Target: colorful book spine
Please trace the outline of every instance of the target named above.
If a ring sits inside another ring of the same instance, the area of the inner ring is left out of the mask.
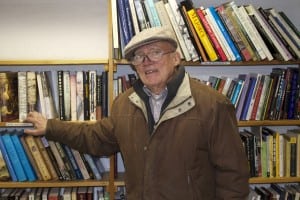
[[[195,29],[197,34],[200,39],[205,50],[208,55],[210,61],[216,61],[219,59],[217,54],[206,32],[201,22],[198,17],[197,13],[196,13],[195,9],[191,9],[187,11],[189,17]]]
[[[5,162],[7,166],[11,179],[11,180],[15,182],[18,181],[17,176],[15,172],[13,167],[13,163],[10,160],[3,141],[2,136],[0,136],[0,149],[3,156]]]
[[[226,61],[227,59],[227,57],[218,40],[210,25],[205,17],[205,16],[202,9],[198,8],[196,8],[196,11],[208,35],[212,42],[214,47],[216,50],[221,61]]]
[[[223,23],[219,16],[214,7],[210,6],[209,8],[208,6],[208,11],[209,9],[211,13],[217,24],[225,38],[225,39],[229,46],[231,50],[234,55],[235,59],[235,61],[241,61],[242,59],[241,55],[240,54],[231,37]]]
[[[1,136],[6,150],[13,167],[14,170],[16,174],[17,178],[18,181],[23,182],[21,181],[26,181],[27,179],[26,175],[20,160],[18,154],[12,141],[11,138],[10,134],[6,133],[7,134],[1,135]]]
[[[29,161],[28,156],[27,156],[19,137],[17,134],[11,134],[11,139],[14,145],[19,157],[21,163],[25,172],[26,176],[28,180],[29,181],[33,181],[37,180],[37,178],[33,168],[30,162]]]

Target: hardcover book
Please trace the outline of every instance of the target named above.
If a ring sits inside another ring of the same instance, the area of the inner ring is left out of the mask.
[[[0,121],[5,122],[13,121],[19,119],[19,115],[18,96],[18,73],[16,72],[1,72],[0,75],[0,109],[1,113],[0,118],[1,116]]]

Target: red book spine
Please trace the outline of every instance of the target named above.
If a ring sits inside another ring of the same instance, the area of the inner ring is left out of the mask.
[[[204,14],[200,8],[198,8],[197,7],[196,12],[204,27],[210,39],[213,44],[213,45],[217,52],[221,61],[227,61],[227,57],[215,35],[215,34],[212,29],[210,25],[206,19],[204,15]]]

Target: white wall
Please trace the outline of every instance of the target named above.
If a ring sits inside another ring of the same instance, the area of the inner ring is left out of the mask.
[[[108,58],[108,13],[107,0],[15,0],[0,0],[0,60],[61,60],[65,59],[69,60],[84,59],[103,59]]]

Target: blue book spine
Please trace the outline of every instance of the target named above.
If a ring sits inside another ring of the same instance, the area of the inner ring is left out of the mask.
[[[21,144],[19,136],[17,134],[13,134],[12,136],[11,134],[11,138],[16,150],[19,157],[20,161],[22,165],[28,180],[30,181],[34,181],[38,179],[37,178],[32,166],[26,153],[22,144]]]
[[[215,9],[215,8],[211,6],[207,8],[211,11],[211,12],[215,20],[218,25],[218,26],[222,32],[222,33],[224,36],[234,55],[236,57],[236,61],[241,61],[242,59],[241,55],[240,54],[231,37],[222,21]]]
[[[252,94],[254,91],[254,89],[256,81],[256,77],[251,77],[250,79],[250,83],[247,93],[244,106],[243,107],[241,118],[241,120],[246,120],[246,118],[247,114],[251,99],[252,95]]]
[[[63,144],[62,145],[62,146],[64,150],[66,153],[67,157],[68,157],[75,172],[76,178],[79,179],[83,179],[83,176],[81,172],[79,167],[78,166],[76,161],[71,150],[67,145]]]
[[[25,172],[23,168],[17,152],[11,139],[11,138],[10,134],[5,134],[1,136],[3,140],[4,145],[6,149],[10,160],[12,164],[14,170],[16,174],[18,181],[26,181],[27,179]]]
[[[238,82],[233,94],[231,100],[232,104],[235,105],[237,101],[242,88],[243,84],[244,81],[242,80],[238,80]]]
[[[95,163],[91,155],[87,154],[83,154],[85,159],[86,159],[87,162],[91,169],[94,176],[96,180],[100,180],[102,177],[98,169],[97,168]]]
[[[124,45],[125,45],[131,40],[130,34],[131,36],[128,24],[128,21],[126,11],[125,5],[123,0],[117,0],[118,13],[118,17],[120,24],[120,28],[124,37]]]
[[[0,136],[0,149],[2,153],[3,157],[8,169],[11,179],[11,180],[15,182],[18,181],[16,174],[13,168],[12,162],[10,160],[7,152],[2,139],[2,136]]]

